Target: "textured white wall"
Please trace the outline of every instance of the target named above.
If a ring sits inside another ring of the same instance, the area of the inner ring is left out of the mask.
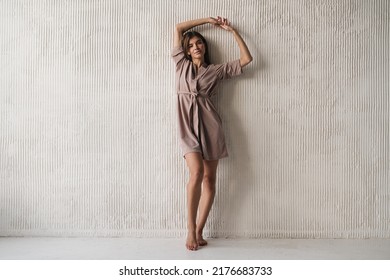
[[[254,61],[240,78],[226,82],[220,89],[216,102],[224,123],[230,157],[220,161],[217,198],[208,225],[208,235],[284,238],[347,238],[390,237],[389,66],[389,1],[297,1],[217,0],[185,1],[181,0],[149,1],[24,1],[2,0],[0,7],[0,235],[31,236],[184,236],[186,230],[185,187],[188,174],[177,142],[174,82],[174,69],[170,54],[174,23],[192,18],[221,15],[228,17],[241,32],[254,56]],[[201,26],[200,31],[210,40],[213,62],[222,62],[239,57],[233,36],[221,30]]]

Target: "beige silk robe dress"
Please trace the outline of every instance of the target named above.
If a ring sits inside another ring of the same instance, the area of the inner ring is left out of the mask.
[[[180,143],[184,157],[188,152],[200,152],[205,160],[217,160],[228,156],[221,119],[213,103],[210,98],[214,95],[218,83],[223,79],[229,79],[242,73],[242,68],[238,59],[237,60],[222,64],[204,64],[198,69],[198,73],[196,76],[192,62],[185,57],[182,47],[173,48],[171,54],[176,66],[176,88],[178,101],[177,105],[178,113],[178,124],[180,139]]]

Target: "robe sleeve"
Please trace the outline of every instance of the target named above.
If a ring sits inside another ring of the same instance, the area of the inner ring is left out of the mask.
[[[238,58],[237,60],[231,61],[223,64],[219,64],[215,65],[215,70],[218,78],[221,79],[229,79],[239,75],[242,74],[242,68],[240,64],[240,60]]]
[[[171,56],[177,67],[184,61],[186,60],[184,53],[184,52],[181,46],[179,47],[173,48],[171,51]]]

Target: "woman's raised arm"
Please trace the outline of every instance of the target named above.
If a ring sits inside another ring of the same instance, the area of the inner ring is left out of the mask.
[[[178,47],[181,46],[181,42],[183,35],[183,33],[192,28],[196,26],[202,25],[208,23],[215,25],[219,24],[218,23],[217,20],[211,17],[207,18],[204,18],[192,20],[187,21],[179,23],[175,25],[174,36],[174,47]]]
[[[249,64],[253,59],[247,46],[245,42],[236,29],[232,27],[228,21],[224,18],[218,17],[216,20],[218,24],[217,25],[222,28],[228,31],[233,33],[234,37],[238,44],[240,51],[240,63],[241,67],[243,67]]]

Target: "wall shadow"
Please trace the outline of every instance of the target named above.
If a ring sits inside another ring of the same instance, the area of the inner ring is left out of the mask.
[[[240,235],[246,232],[250,232],[250,218],[245,220],[243,217],[254,216],[249,213],[243,213],[242,211],[247,208],[248,202],[254,194],[250,193],[251,186],[258,184],[255,180],[254,175],[257,171],[251,161],[251,149],[248,139],[248,132],[243,126],[245,121],[242,112],[237,111],[237,109],[234,105],[234,95],[238,94],[248,96],[252,94],[259,94],[259,92],[239,92],[238,85],[252,80],[256,78],[258,72],[265,71],[267,67],[265,59],[261,56],[259,48],[251,47],[250,50],[254,59],[251,65],[245,67],[243,75],[229,80],[223,81],[219,88],[218,92],[212,101],[214,101],[223,121],[224,131],[229,153],[229,157],[220,161],[218,173],[217,192],[216,199],[211,214],[210,220],[207,226],[208,232],[210,237],[235,237],[234,229],[239,228]],[[226,62],[221,59],[223,48],[221,48],[211,41],[209,45],[212,55],[212,63],[221,63]],[[256,107],[258,104],[250,104],[250,106]],[[244,33],[242,37],[249,38]],[[259,129],[257,126],[250,129]],[[259,211],[259,209],[253,209],[253,211]],[[245,204],[247,207],[240,207]],[[262,187],[258,185],[256,187]]]

